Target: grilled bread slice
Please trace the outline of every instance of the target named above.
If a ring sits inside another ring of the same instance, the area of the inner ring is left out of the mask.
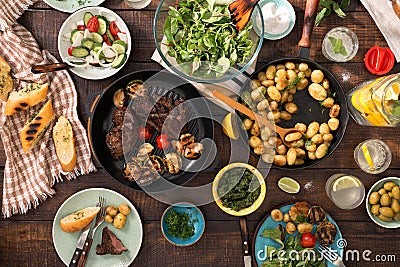
[[[97,214],[100,210],[100,207],[87,207],[85,208],[80,210],[72,213],[68,215],[60,220],[60,228],[65,232],[71,233],[74,232],[79,231],[89,224],[95,218]]]
[[[29,119],[23,128],[20,133],[20,137],[22,144],[23,149],[25,153],[29,152],[40,139],[46,130],[54,116],[52,105],[52,101],[50,100],[44,104],[42,108]]]
[[[63,171],[67,172],[71,172],[75,168],[76,164],[77,157],[75,143],[74,134],[70,122],[64,116],[60,116],[57,122],[53,128],[53,138],[55,146],[57,156]]]
[[[19,111],[28,109],[29,107],[34,106],[39,103],[43,101],[46,97],[48,89],[48,83],[40,85],[33,83],[28,85],[20,91],[15,92],[11,92],[9,97],[7,101],[4,113],[7,116],[14,114]]]
[[[12,91],[13,87],[13,81],[10,72],[11,69],[7,62],[0,56],[0,100],[5,101],[7,101],[8,96],[11,91]]]

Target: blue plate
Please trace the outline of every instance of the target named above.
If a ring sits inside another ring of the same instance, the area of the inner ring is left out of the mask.
[[[259,235],[266,229],[275,229],[281,223],[285,228],[286,223],[282,221],[280,222],[274,221],[269,215],[260,223],[256,231],[254,239],[253,254],[255,260],[257,264],[257,266],[261,266],[264,260],[265,256],[265,246],[273,246],[277,247],[277,245],[274,241],[269,238],[263,237]],[[331,223],[335,225],[337,232],[335,240],[333,244],[328,247],[334,250],[343,258],[344,248],[347,245],[345,240],[343,240],[342,235],[338,226],[334,220],[327,213],[327,218]],[[295,204],[292,204],[281,207],[280,209],[284,214],[289,212],[289,209]],[[327,261],[327,267],[333,267],[335,266]],[[314,234],[316,230],[316,226],[315,224],[312,233]],[[292,236],[295,236],[299,233],[296,231]],[[286,238],[289,236],[286,232]],[[318,245],[318,241],[317,243],[316,247]],[[318,258],[320,256],[317,254]]]
[[[199,209],[195,205],[188,203],[183,202],[181,203],[177,203],[170,207],[165,210],[162,216],[161,221],[161,228],[163,236],[172,244],[178,246],[189,246],[195,243],[200,239],[204,232],[205,226],[205,220],[203,215]],[[194,227],[194,235],[188,239],[184,240],[177,237],[174,237],[168,234],[168,227],[165,221],[165,217],[169,210],[173,210],[179,213],[185,213],[190,215],[190,219],[193,223]]]

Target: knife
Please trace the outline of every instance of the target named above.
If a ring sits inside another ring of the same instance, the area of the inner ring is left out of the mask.
[[[242,246],[244,254],[244,266],[247,267],[251,267],[252,263],[251,265],[252,260],[250,255],[249,248],[248,239],[247,222],[245,217],[240,217],[240,226],[242,242]]]
[[[83,251],[84,244],[88,235],[89,234],[92,223],[92,222],[85,227],[84,227],[77,243],[75,251],[69,265],[69,267],[76,267]]]

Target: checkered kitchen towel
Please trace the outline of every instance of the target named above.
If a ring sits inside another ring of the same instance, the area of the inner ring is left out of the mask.
[[[52,99],[53,107],[56,117],[63,115],[68,118],[72,125],[75,136],[77,151],[77,164],[75,170],[70,173],[63,173],[57,158],[51,132],[52,127],[55,123],[55,119],[38,144],[27,155],[23,151],[19,137],[20,132],[31,113],[41,108],[41,104],[26,110],[7,117],[3,115],[5,102],[0,103],[0,134],[7,158],[4,173],[3,188],[2,211],[5,218],[17,213],[25,213],[32,207],[36,208],[40,201],[44,201],[48,196],[52,196],[55,192],[52,187],[56,181],[62,181],[63,176],[69,180],[96,170],[91,160],[91,154],[86,132],[78,118],[77,109],[77,93],[72,80],[66,70],[48,74],[33,75],[30,71],[32,65],[37,64],[53,63],[57,60],[47,51],[40,51],[37,42],[27,30],[15,21],[27,7],[38,0],[0,0],[0,55],[9,63],[14,81],[14,89],[21,89],[28,82],[49,83],[49,88],[47,99]]]

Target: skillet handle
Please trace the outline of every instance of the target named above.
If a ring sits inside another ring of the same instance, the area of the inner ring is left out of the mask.
[[[310,37],[313,29],[316,16],[319,5],[320,0],[307,0],[305,10],[304,19],[304,23],[303,28],[302,37],[298,44],[300,48],[301,47],[310,48],[311,44],[310,43]]]
[[[98,92],[90,93],[85,102],[85,110],[87,115],[91,118],[93,117],[93,112],[94,108],[99,100],[101,96],[104,92],[105,91],[96,91]]]

